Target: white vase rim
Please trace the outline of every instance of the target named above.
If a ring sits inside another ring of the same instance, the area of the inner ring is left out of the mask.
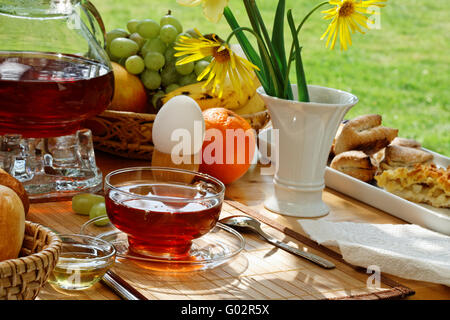
[[[358,97],[351,93],[338,89],[331,88],[317,85],[308,85],[308,89],[313,88],[331,92],[337,95],[346,95],[348,98],[345,103],[332,103],[316,102],[312,101],[308,102],[304,102],[296,100],[289,100],[267,95],[262,85],[256,89],[257,93],[269,99],[276,101],[281,101],[286,102],[286,101],[302,103],[307,104],[313,106],[315,105],[320,106],[327,106],[327,105],[336,107],[343,106],[355,105],[359,101]],[[296,84],[292,84],[291,87],[296,88]]]

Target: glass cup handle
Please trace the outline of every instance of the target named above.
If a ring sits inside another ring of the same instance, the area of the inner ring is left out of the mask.
[[[104,23],[98,11],[94,5],[88,0],[82,0],[81,3],[82,8],[86,11],[87,10],[86,14],[88,17],[93,33],[95,39],[98,40],[104,50],[106,47],[106,31]],[[102,34],[100,39],[97,38],[96,33],[96,29],[93,22],[90,16],[94,17],[99,27]]]

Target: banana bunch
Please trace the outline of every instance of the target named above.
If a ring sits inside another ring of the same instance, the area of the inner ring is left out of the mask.
[[[243,107],[236,109],[232,110],[236,113],[240,115],[243,115],[255,113],[265,110],[266,108],[265,104],[261,97],[255,92],[254,94]]]
[[[169,93],[162,98],[163,105],[165,103],[173,97],[179,95],[186,95],[194,99],[199,105],[202,111],[210,108],[221,107],[226,108],[240,114],[246,114],[261,111],[265,109],[265,105],[263,101],[256,92],[257,87],[260,85],[256,75],[253,81],[253,86],[246,85],[241,87],[243,91],[241,95],[234,89],[230,81],[226,81],[224,85],[223,95],[220,99],[217,94],[213,95],[203,87],[204,82],[200,82],[193,84],[181,87]]]

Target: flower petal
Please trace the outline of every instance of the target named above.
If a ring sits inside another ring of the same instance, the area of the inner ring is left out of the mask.
[[[176,65],[181,65],[186,64],[190,62],[194,62],[202,59],[206,56],[203,55],[198,53],[196,54],[190,55],[185,57],[178,60],[177,59]]]
[[[191,7],[196,6],[202,3],[205,0],[177,0],[177,3],[184,6],[189,6]]]
[[[223,14],[224,9],[227,5],[228,4],[228,0],[204,0],[203,5],[203,12],[204,14],[211,22],[216,23],[219,21]]]
[[[230,67],[228,69],[229,78],[231,79],[232,85],[234,88],[234,89],[238,91],[239,96],[242,97],[242,90],[241,85],[239,79],[239,75],[237,71],[234,68]]]
[[[204,80],[202,79],[205,78],[210,72],[213,66],[213,63],[210,63],[202,72],[197,78],[197,82],[198,81]]]
[[[332,40],[331,47],[329,48],[334,49],[337,37],[339,27],[340,23],[340,19],[337,19],[334,29],[334,31],[332,32],[334,32]]]

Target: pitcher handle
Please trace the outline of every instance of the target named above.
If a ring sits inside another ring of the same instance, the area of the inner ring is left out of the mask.
[[[103,49],[107,48],[106,47],[106,31],[104,23],[98,11],[94,5],[88,0],[82,0],[81,3],[82,8],[88,11],[86,14],[88,16],[91,27],[93,31],[94,38],[99,41],[99,42]],[[96,29],[90,16],[94,17],[99,27],[102,34],[100,39],[97,38],[96,33]]]

